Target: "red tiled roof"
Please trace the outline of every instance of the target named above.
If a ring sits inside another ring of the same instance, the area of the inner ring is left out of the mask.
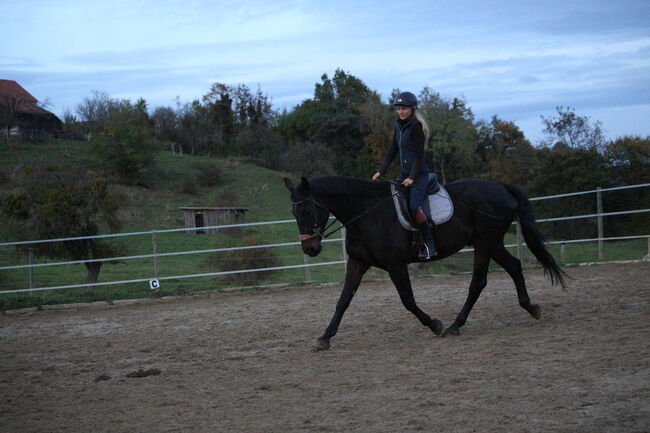
[[[15,81],[11,80],[0,79],[0,104],[2,104],[3,100],[8,100],[17,101],[18,103],[17,111],[21,112],[37,114],[53,114],[37,105],[37,100]]]

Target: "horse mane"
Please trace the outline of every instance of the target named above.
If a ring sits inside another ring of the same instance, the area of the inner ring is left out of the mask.
[[[378,198],[385,197],[390,193],[389,182],[383,181],[372,181],[359,178],[344,176],[322,176],[309,181],[311,190],[317,195],[326,196],[349,196],[359,198]]]

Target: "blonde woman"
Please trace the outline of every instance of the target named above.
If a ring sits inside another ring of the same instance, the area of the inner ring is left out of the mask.
[[[401,92],[393,104],[398,118],[394,128],[394,132],[392,144],[385,156],[382,164],[378,171],[373,175],[372,179],[377,180],[384,174],[399,151],[400,161],[400,175],[397,180],[400,184],[410,189],[410,196],[409,200],[410,210],[422,237],[423,245],[420,254],[420,258],[427,260],[438,254],[433,239],[432,232],[428,225],[426,216],[422,208],[426,194],[426,190],[429,179],[429,170],[424,159],[424,147],[427,140],[429,131],[426,123],[417,111],[417,98],[412,92]]]

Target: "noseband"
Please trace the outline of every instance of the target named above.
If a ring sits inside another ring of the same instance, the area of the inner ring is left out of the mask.
[[[300,201],[291,203],[294,206],[310,201],[312,205],[313,212],[314,218],[314,223],[312,231],[312,234],[299,234],[298,238],[300,242],[303,242],[319,236],[324,237],[323,231],[326,231],[329,226],[322,231],[318,226],[316,218],[316,205],[329,213],[329,210],[324,206],[319,203],[314,199],[310,197]]]

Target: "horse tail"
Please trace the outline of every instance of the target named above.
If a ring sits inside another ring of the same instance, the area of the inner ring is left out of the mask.
[[[570,278],[558,265],[554,258],[546,248],[544,244],[545,238],[538,229],[536,225],[532,206],[528,197],[524,190],[517,186],[509,184],[504,184],[506,188],[514,197],[518,201],[517,214],[517,218],[521,227],[524,239],[528,247],[533,254],[542,265],[544,269],[544,273],[549,276],[552,284],[559,283],[564,288],[566,288],[564,277]]]

